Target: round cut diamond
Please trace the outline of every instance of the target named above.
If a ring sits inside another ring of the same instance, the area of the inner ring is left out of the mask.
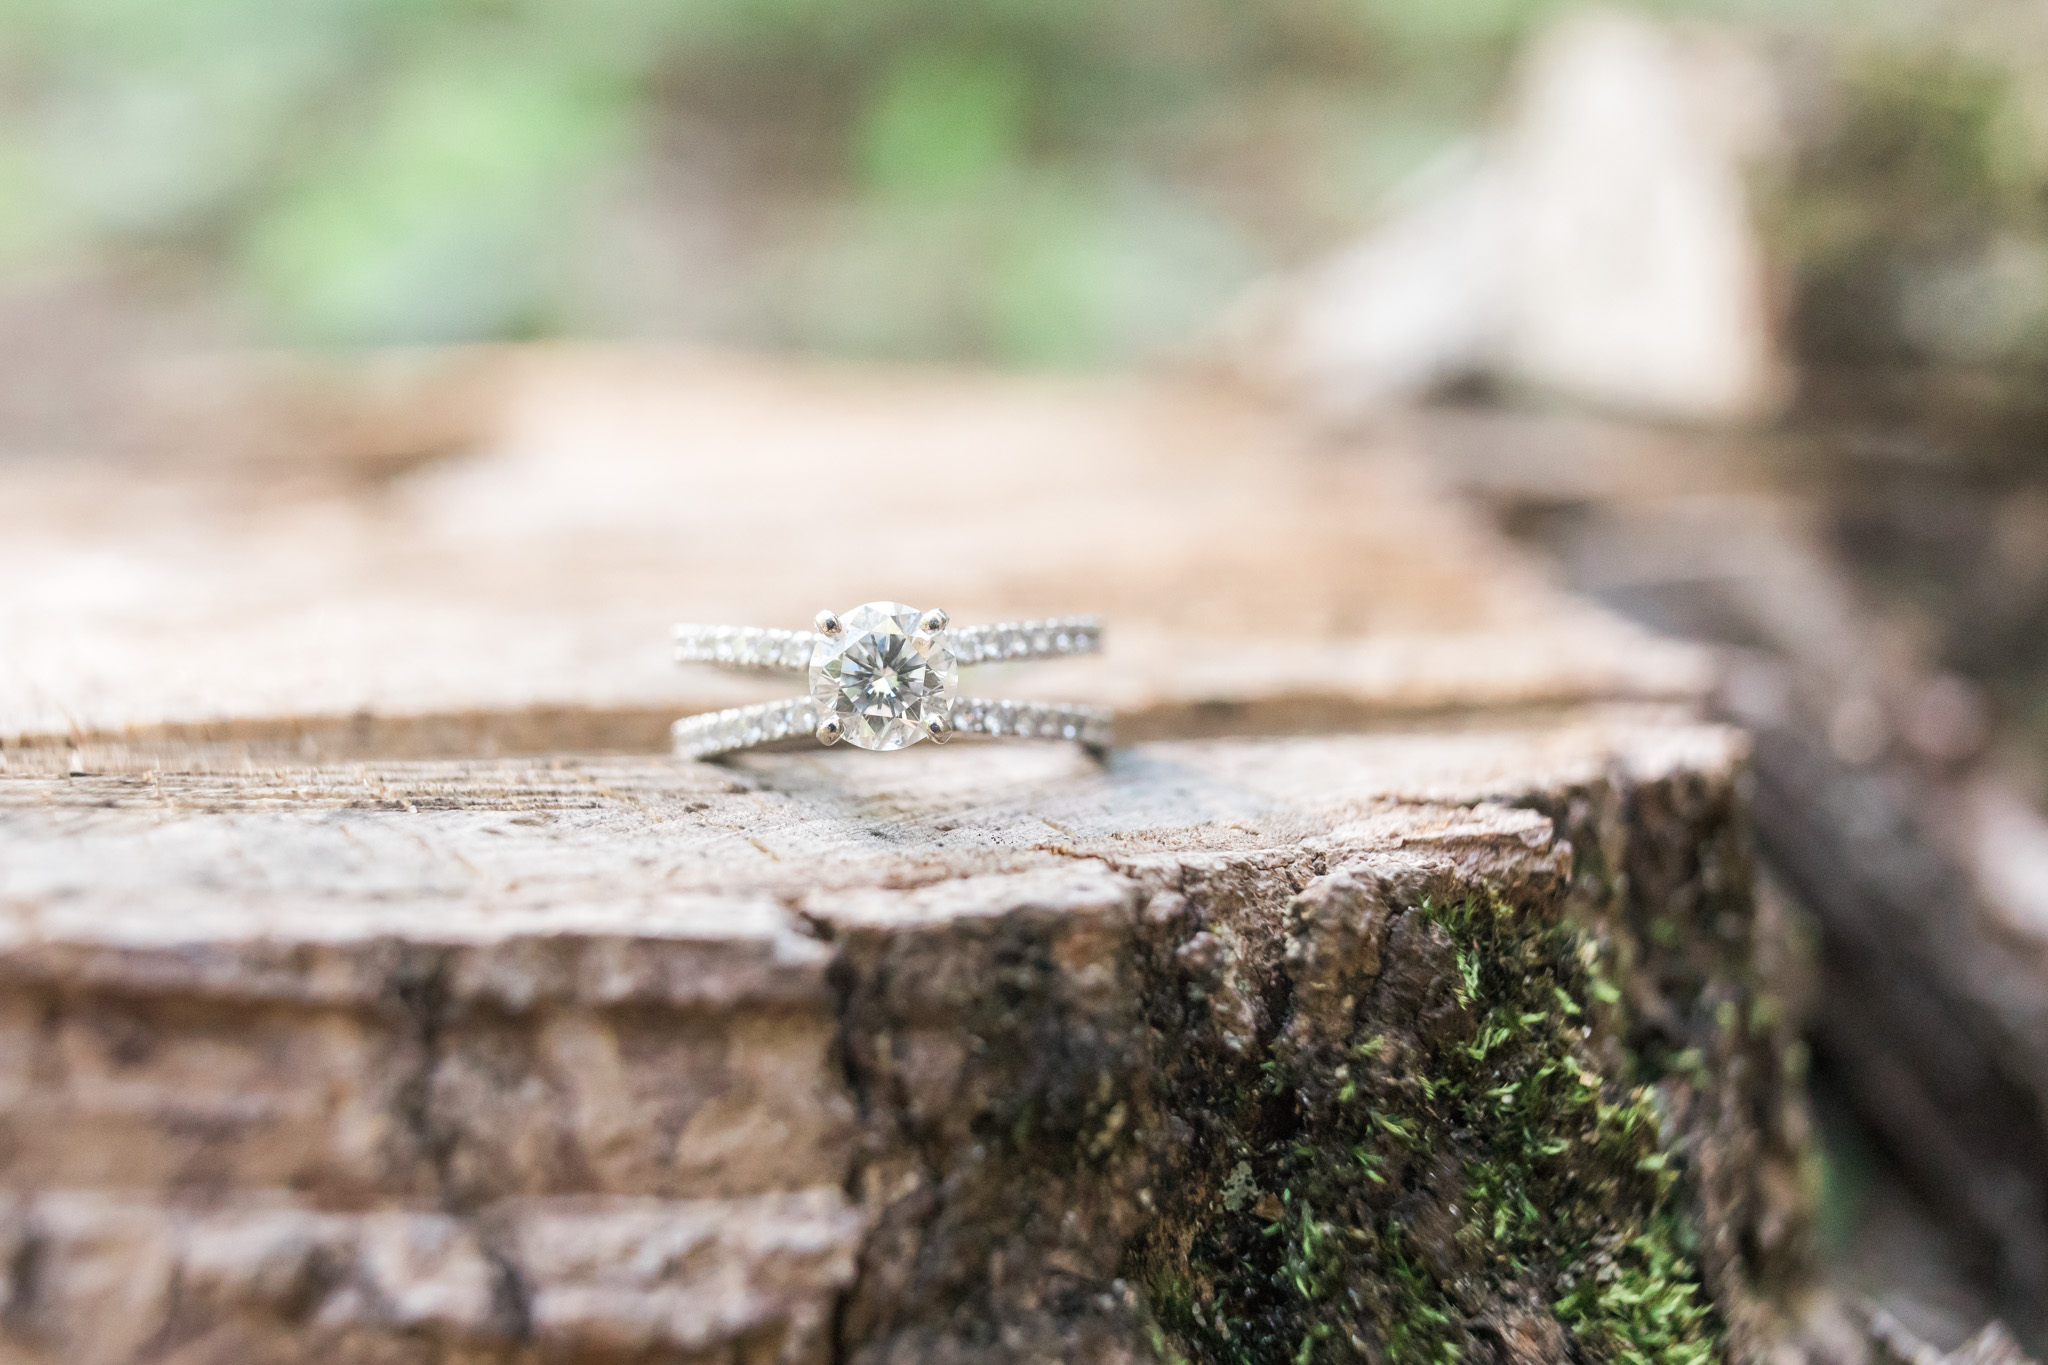
[[[819,721],[836,716],[846,742],[871,750],[897,750],[928,736],[925,726],[932,717],[951,718],[958,667],[945,630],[925,631],[918,610],[898,602],[863,603],[840,617],[842,629],[836,637],[819,636],[810,659],[810,691],[818,706]]]

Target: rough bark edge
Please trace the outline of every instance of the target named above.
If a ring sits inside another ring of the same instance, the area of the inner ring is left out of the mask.
[[[842,940],[839,966],[848,1071],[869,1135],[852,1187],[876,1221],[840,1320],[840,1352],[858,1361],[1000,1357],[1446,1361],[1465,1357],[1646,1362],[1758,1361],[1790,1331],[1786,1310],[1809,1264],[1804,1131],[1796,1094],[1803,1058],[1784,1025],[1753,900],[1740,785],[1731,773],[1677,768],[1530,799],[1556,829],[1548,842],[1483,839],[1407,854],[1307,850],[1118,867],[1129,887],[1083,915],[1025,908],[984,923],[941,964],[919,935],[871,928]]]

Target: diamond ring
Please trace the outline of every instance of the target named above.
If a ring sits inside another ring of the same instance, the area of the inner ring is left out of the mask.
[[[927,738],[942,744],[957,733],[1008,737],[1076,740],[1098,751],[1112,744],[1111,712],[1097,707],[959,697],[956,690],[960,666],[1049,659],[1099,652],[1102,626],[1090,616],[953,628],[944,610],[921,611],[897,602],[869,602],[842,614],[821,611],[812,631],[684,624],[674,627],[675,659],[758,673],[808,676],[810,695],[682,718],[671,729],[677,753],[700,758],[811,735],[824,745],[843,741],[870,750],[897,750]]]

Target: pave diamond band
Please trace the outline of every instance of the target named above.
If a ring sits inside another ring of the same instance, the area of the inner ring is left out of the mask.
[[[816,704],[809,697],[780,700],[691,716],[677,720],[670,729],[675,751],[682,756],[700,758],[799,737],[813,737],[818,724]]]
[[[678,663],[699,662],[740,670],[786,673],[802,673],[808,670],[811,655],[818,636],[807,630],[679,624],[673,628],[674,656]]]
[[[674,656],[678,663],[704,663],[735,670],[789,674],[807,674],[815,644],[823,637],[813,631],[772,628],[679,624],[673,628]],[[1029,662],[1096,653],[1101,649],[1102,625],[1094,616],[1079,616],[952,628],[949,632],[951,649],[960,665],[1000,662]]]
[[[1073,740],[1095,749],[1107,749],[1113,744],[1113,714],[1106,708],[1068,704],[967,698],[957,702],[953,715],[955,731],[1001,737]]]
[[[870,602],[842,614],[819,612],[815,631],[679,624],[674,630],[676,659],[747,671],[807,676],[811,695],[685,718],[672,727],[677,752],[698,758],[809,736],[827,745],[841,741],[872,750],[896,750],[927,739],[943,744],[955,733],[1077,741],[1100,750],[1112,741],[1110,712],[1094,707],[964,698],[957,696],[958,669],[963,665],[1058,658],[1100,651],[1102,626],[1094,617],[1073,617],[955,628],[943,610],[923,611],[895,602]]]
[[[683,718],[672,725],[672,737],[677,754],[698,759],[813,736],[819,720],[816,703],[808,697],[780,700]],[[957,700],[952,715],[952,732],[1000,737],[1073,740],[1095,749],[1107,749],[1113,742],[1112,712],[1100,707],[974,698]]]

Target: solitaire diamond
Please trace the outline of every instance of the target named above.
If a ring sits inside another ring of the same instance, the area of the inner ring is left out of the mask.
[[[871,750],[897,750],[927,738],[943,743],[956,734],[1077,741],[1100,753],[1113,744],[1112,715],[1100,707],[955,696],[959,666],[1094,654],[1101,650],[1102,625],[1095,617],[1077,616],[954,626],[940,608],[919,613],[904,604],[876,601],[845,613],[819,612],[813,630],[685,623],[673,628],[676,659],[754,673],[808,676],[811,694],[685,717],[671,727],[677,752],[703,759],[808,735],[825,746],[843,741]]]
[[[959,668],[945,629],[926,630],[919,611],[902,603],[872,602],[842,614],[838,633],[818,636],[809,659],[810,688],[820,722],[834,717],[842,724],[844,741],[869,750],[897,750],[928,736],[930,722],[950,723]]]

